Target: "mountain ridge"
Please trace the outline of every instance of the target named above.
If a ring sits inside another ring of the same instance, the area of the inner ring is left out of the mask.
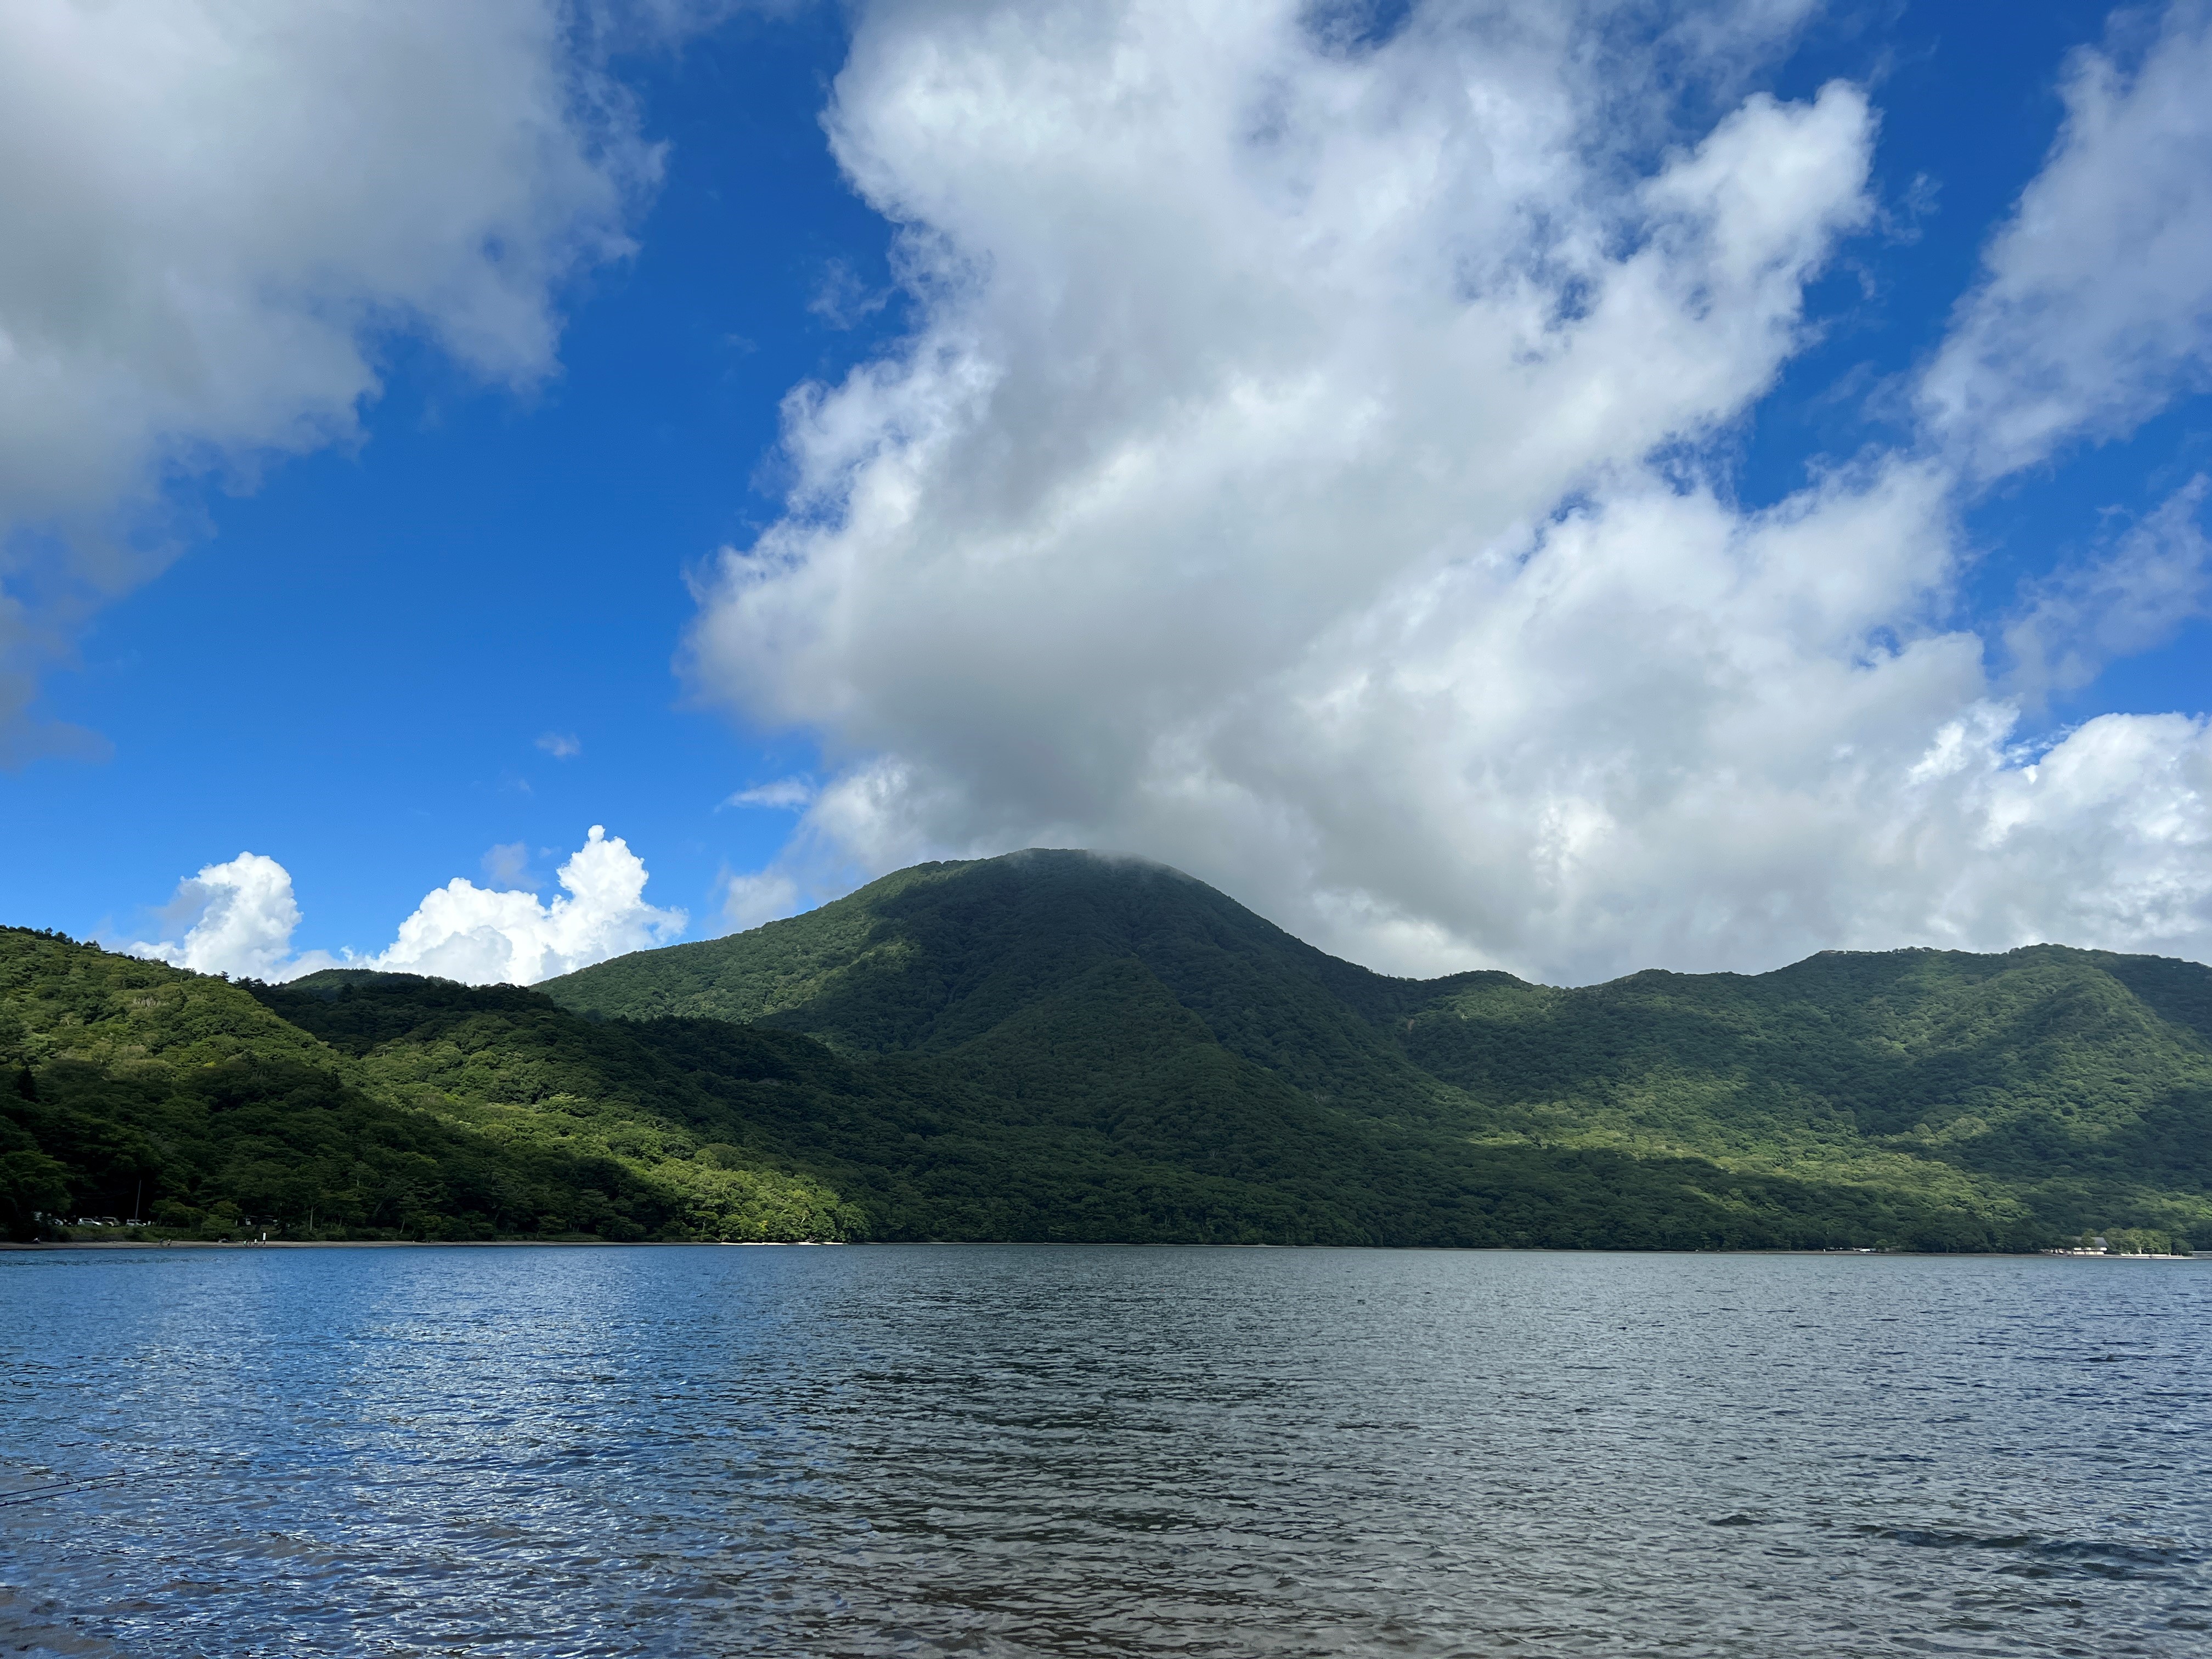
[[[1328,956],[1177,870],[1066,850],[1028,849],[1016,855],[902,871],[818,910],[742,934],[614,959],[540,988],[565,1006],[621,1018],[664,1007],[796,1030],[854,1052],[936,1053],[1003,1072],[1006,1043],[969,1046],[1084,966],[1113,956],[1134,959],[1226,1049],[1314,1097],[1379,1120],[1425,1124],[1498,1141],[1716,1158],[1741,1173],[1838,1175],[2002,1212],[2030,1182],[2039,1210],[2087,1213],[2099,1182],[2168,1191],[2167,1212],[2201,1213],[2208,1172],[2197,1149],[2212,1134],[2212,972],[2185,961],[2038,944],[2002,953],[1826,951],[1765,974],[1685,974],[1655,968],[1590,987],[1547,987],[1486,969],[1425,981],[1392,977]]]
[[[1089,1240],[1653,1248],[2035,1249],[2101,1228],[2148,1241],[2212,1237],[2212,970],[2188,962],[2039,945],[2003,954],[1826,951],[1766,975],[1640,973],[1590,988],[1540,987],[1493,970],[1400,980],[1332,957],[1182,872],[1139,860],[1036,848],[1002,859],[915,866],[811,912],[741,934],[630,955],[527,990],[337,969],[283,985],[231,984],[23,930],[0,929],[0,1224],[20,1234],[64,1204],[160,1213],[185,1237],[260,1220],[293,1236]]]

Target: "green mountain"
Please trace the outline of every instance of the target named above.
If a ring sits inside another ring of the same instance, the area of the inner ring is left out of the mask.
[[[1324,955],[1177,872],[1080,853],[1038,852],[904,871],[811,914],[724,939],[635,954],[527,991],[359,972],[322,973],[286,986],[233,985],[21,930],[0,930],[0,1228],[52,1233],[54,1215],[151,1216],[167,1234],[468,1237],[1030,1239],[1650,1247],[2031,1248],[2098,1229],[2148,1247],[2212,1228],[2212,972],[2193,963],[2044,947],[1990,957],[1929,951],[1825,955],[1765,976],[1647,975],[1571,991],[1480,973],[1426,982],[1389,978]]]
[[[2014,1244],[2122,1225],[2183,1236],[2212,1217],[2212,972],[2198,963],[2041,946],[1996,956],[1927,951],[1825,954],[1768,975],[1646,974],[1569,991],[1483,972],[1426,982],[1390,978],[1324,955],[1179,872],[1080,853],[1033,851],[987,861],[918,866],[805,915],[730,938],[622,957],[540,988],[565,1006],[611,1018],[707,1018],[805,1033],[847,1054],[925,1058],[1009,1109],[1039,1101],[1077,1115],[1173,1094],[1259,1100],[1283,1127],[1413,1149],[1439,1178],[1485,1189],[1467,1152],[1534,1199],[1565,1170],[1603,1170],[1595,1224],[1580,1201],[1543,1200],[1540,1215],[1487,1221],[1516,1239],[1639,1242],[1628,1194],[1661,1182],[1669,1238],[1699,1218],[1727,1243],[1877,1233],[1930,1245]]]
[[[151,1218],[174,1236],[240,1236],[267,1227],[295,1234],[375,1237],[485,1237],[524,1232],[641,1237],[665,1231],[681,1217],[679,1196],[586,1137],[503,1133],[459,1103],[432,1112],[263,1005],[246,988],[106,952],[53,935],[0,929],[0,1232],[26,1237],[41,1231],[40,1214]]]

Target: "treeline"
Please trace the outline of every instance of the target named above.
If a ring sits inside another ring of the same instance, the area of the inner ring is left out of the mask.
[[[2212,971],[2197,963],[2043,946],[1994,956],[1926,951],[1827,954],[1765,975],[1649,974],[1567,991],[1484,971],[1426,982],[1390,978],[1326,956],[1203,884],[1160,866],[1035,849],[1000,859],[916,866],[812,912],[741,935],[622,957],[540,988],[569,1009],[638,1021],[674,1012],[775,1024],[859,1056],[902,1057],[954,1074],[1012,1123],[1039,1114],[1115,1133],[1211,1121],[1174,1160],[1202,1168],[1224,1147],[1265,1141],[1278,1168],[1295,1155],[1338,1206],[1359,1194],[1367,1231],[1431,1237],[1447,1214],[1429,1183],[1450,1186],[1454,1236],[1523,1242],[1848,1242],[1959,1249],[2052,1244],[2086,1228],[2143,1227],[2179,1240],[2212,1231]],[[1364,1148],[1420,1141],[1409,1174]],[[1512,1194],[1485,1185],[1486,1170],[1510,1172]]]
[[[181,1068],[152,1060],[112,1067],[67,1056],[18,1073],[18,1096],[6,1113],[15,1187],[9,1199],[18,1232],[29,1210],[146,1221],[180,1232],[271,1231],[291,1236],[488,1238],[512,1233],[587,1234],[637,1239],[664,1233],[680,1211],[674,1195],[614,1160],[535,1147],[505,1148],[434,1116],[379,1102],[331,1073],[287,1057],[245,1054]]]
[[[1064,1048],[1011,1102],[925,1057],[841,1055],[805,1036],[701,1019],[596,1023],[511,987],[477,990],[405,976],[338,976],[301,987],[232,986],[74,945],[60,956],[0,934],[15,1090],[0,1116],[8,1229],[20,1237],[43,1230],[36,1217],[142,1218],[143,1237],[967,1239],[1708,1249],[1815,1248],[1871,1241],[1917,1249],[2001,1249],[2027,1242],[1978,1218],[1859,1192],[1735,1176],[1700,1160],[1640,1160],[1607,1152],[1474,1145],[1461,1137],[1361,1121],[1312,1104],[1262,1072],[1164,1030],[1124,1029],[1153,1052],[1156,1070],[1089,1090],[1071,1082]]]
[[[0,930],[0,1072],[11,1084],[0,1098],[0,1229],[18,1238],[64,1233],[76,1218],[142,1224],[143,1237],[480,1239],[511,1237],[608,1238],[841,1237],[850,1218],[818,1183],[718,1161],[630,1157],[562,1110],[486,1109],[480,1100],[403,1098],[358,1059],[276,1017],[255,998],[262,988],[197,976],[27,930]]]
[[[1322,955],[1200,884],[1158,867],[1066,853],[906,871],[818,911],[740,936],[630,957],[531,991],[347,970],[276,987],[205,978],[23,929],[0,933],[0,1228],[22,1237],[89,1216],[140,1221],[149,1236],[442,1238],[1034,1240],[1645,1249],[2030,1249],[2095,1234],[2179,1248],[2212,1233],[2212,974],[2197,965],[2043,947],[1994,957],[1927,951],[1825,956],[1765,976],[1651,975],[1569,991],[1488,973],[1395,981]]]

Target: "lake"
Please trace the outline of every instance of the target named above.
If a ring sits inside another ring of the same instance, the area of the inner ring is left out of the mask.
[[[1494,1656],[2192,1655],[2212,1651],[2212,1273],[2204,1264],[2099,1261],[948,1246],[945,1247],[112,1250],[0,1254],[0,1621],[10,1652],[168,1658],[316,1655]]]

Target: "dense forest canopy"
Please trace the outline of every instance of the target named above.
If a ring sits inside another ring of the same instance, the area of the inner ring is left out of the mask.
[[[1401,981],[1325,956],[1178,872],[1133,860],[1041,851],[904,871],[812,913],[726,939],[631,955],[530,990],[343,970],[275,987],[202,977],[48,934],[0,929],[0,1225],[26,1237],[83,1217],[144,1223],[136,1236],[676,1239],[1032,1239],[1647,1248],[2031,1249],[2102,1231],[2121,1247],[2160,1249],[2212,1232],[2212,971],[2186,962],[2040,946],[2005,953],[1826,953],[1766,975],[1644,974],[1581,990],[1537,987],[1496,972]]]

